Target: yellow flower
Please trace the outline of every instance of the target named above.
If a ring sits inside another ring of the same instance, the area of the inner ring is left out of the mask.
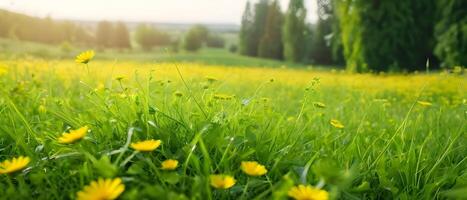
[[[17,157],[10,160],[6,160],[0,163],[0,174],[9,174],[23,169],[29,164],[30,160],[30,158],[29,157],[21,156],[19,157]]]
[[[236,182],[236,181],[234,178],[234,177],[227,175],[220,174],[216,175],[210,175],[210,183],[212,187],[219,189],[227,189],[233,186]]]
[[[417,103],[423,106],[427,107],[432,106],[432,103],[425,101],[417,101]]]
[[[94,57],[95,53],[93,50],[89,50],[81,53],[77,56],[76,57],[75,62],[78,63],[86,64]]]
[[[172,170],[176,169],[178,165],[178,161],[177,160],[169,159],[164,161],[163,161],[161,165],[162,165],[161,169],[166,170]]]
[[[77,193],[77,199],[80,200],[111,200],[115,199],[120,196],[123,191],[124,191],[125,187],[122,183],[122,181],[120,178],[112,179],[104,179],[100,178],[96,181],[92,181],[89,185],[85,186],[83,190]]]
[[[264,165],[262,165],[255,161],[243,161],[241,164],[241,170],[245,173],[251,176],[259,176],[263,175],[267,173],[267,170]]]
[[[70,130],[70,132],[68,133],[63,133],[61,137],[58,138],[59,143],[66,144],[74,143],[75,142],[85,137],[89,129],[87,126],[85,126],[75,130]]]
[[[330,122],[331,125],[336,128],[343,129],[344,127],[344,126],[340,121],[335,119],[331,119]]]
[[[147,141],[142,141],[134,143],[131,143],[131,148],[132,148],[138,151],[144,152],[148,152],[152,151],[156,149],[160,146],[161,142],[161,140],[145,140]]]
[[[329,194],[327,191],[318,189],[313,187],[309,185],[305,186],[306,185],[298,185],[300,186],[292,187],[288,192],[288,196],[289,196],[296,200],[328,200],[329,198]]]

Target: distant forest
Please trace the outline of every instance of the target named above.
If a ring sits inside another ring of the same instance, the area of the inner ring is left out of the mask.
[[[355,0],[317,0],[319,20],[314,25],[306,22],[307,11],[304,5],[304,0],[290,0],[286,13],[282,12],[278,0],[260,0],[253,4],[248,0],[243,14],[240,33],[240,53],[244,55],[285,60],[293,62],[301,62],[328,65],[346,65],[348,70],[357,72],[378,71],[424,70],[428,65],[432,68],[439,66],[449,68],[458,65],[467,66],[467,0],[415,0],[393,1]]]

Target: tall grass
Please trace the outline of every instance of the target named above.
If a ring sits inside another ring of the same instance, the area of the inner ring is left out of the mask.
[[[451,195],[461,198],[466,195],[454,189],[466,188],[466,96],[467,92],[465,75],[444,74],[390,75],[349,74],[342,72],[319,72],[307,70],[210,66],[193,64],[182,64],[178,72],[172,63],[107,62],[92,62],[89,74],[82,67],[67,61],[18,60],[2,61],[0,65],[9,71],[0,76],[0,161],[22,154],[31,157],[33,161],[25,171],[12,175],[0,175],[0,199],[74,199],[77,192],[90,182],[100,177],[121,177],[126,187],[121,199],[287,199],[287,191],[295,184],[308,184],[321,187],[337,199],[422,199],[445,198]],[[85,139],[73,145],[58,144],[57,139],[65,130],[78,128],[87,124],[92,130]],[[134,152],[127,147],[130,142],[145,139],[161,139],[163,144],[157,151],[150,153],[139,153],[128,159]],[[216,173],[231,174],[238,182],[229,190],[218,190],[210,187],[208,176]],[[240,171],[240,162],[253,159],[266,166],[268,174],[253,179]],[[160,163],[166,159],[178,159],[181,165],[174,173],[160,170]],[[339,130],[328,122],[332,119],[340,120],[345,127]],[[432,102],[432,106],[419,105],[418,101]],[[323,103],[326,107],[318,106],[317,102]]]

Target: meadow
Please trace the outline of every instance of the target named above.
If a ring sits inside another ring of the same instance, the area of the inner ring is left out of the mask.
[[[0,199],[86,199],[86,192],[91,193],[90,183],[101,178],[115,182],[94,182],[112,187],[111,196],[122,199],[301,199],[291,191],[297,185],[313,186],[313,192],[321,192],[317,199],[373,199],[463,199],[467,195],[466,131],[467,81],[462,69],[455,72],[421,72],[414,74],[353,74],[338,70],[317,70],[310,67],[287,67],[286,63],[277,63],[276,67],[265,67],[268,63],[247,67],[241,63],[197,63],[182,59],[156,59],[152,61],[127,58],[106,59],[98,54],[88,64],[76,63],[72,56],[64,59],[4,56],[0,63],[0,162],[22,156],[27,157],[26,165],[12,173],[7,172],[7,165],[0,165]],[[82,138],[66,138],[64,133],[81,133]],[[246,166],[245,161],[255,161],[251,171]]]

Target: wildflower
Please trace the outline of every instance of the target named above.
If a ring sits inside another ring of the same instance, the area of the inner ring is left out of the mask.
[[[236,181],[234,178],[234,177],[227,175],[220,174],[216,175],[211,175],[210,178],[210,182],[212,187],[219,189],[227,189],[235,185]]]
[[[69,131],[69,133],[63,133],[61,137],[58,138],[59,143],[66,144],[70,144],[75,142],[85,137],[89,129],[87,126],[85,126],[78,129]]]
[[[178,161],[173,159],[169,159],[164,161],[163,161],[161,165],[162,165],[161,169],[166,170],[172,170],[176,169],[178,165]]]
[[[89,185],[85,186],[83,190],[77,193],[77,199],[80,200],[112,200],[118,198],[121,194],[124,191],[125,187],[122,183],[122,181],[120,178],[112,179],[104,179],[100,178],[96,181],[92,181]]]
[[[417,103],[423,106],[427,107],[432,106],[432,103],[425,101],[417,101]]]
[[[326,106],[324,103],[320,102],[316,102],[315,101],[314,106],[320,108],[325,108]]]
[[[288,192],[288,196],[289,196],[296,200],[328,200],[329,198],[329,194],[327,191],[315,188],[309,185],[305,186],[306,185],[299,185],[295,187],[292,187]]]
[[[263,175],[267,173],[267,170],[264,165],[262,165],[255,161],[243,161],[241,164],[241,170],[245,173],[251,176],[259,176]]]
[[[330,122],[330,123],[333,127],[341,129],[345,127],[344,126],[340,121],[335,119],[331,119]]]
[[[95,53],[93,50],[89,50],[84,52],[83,52],[78,55],[75,60],[76,63],[86,64],[94,57]]]
[[[131,143],[131,148],[132,148],[138,151],[144,152],[148,152],[152,151],[156,149],[160,146],[161,142],[161,140],[147,140],[138,142],[135,143]]]
[[[0,163],[0,174],[9,174],[14,172],[19,171],[23,169],[29,164],[30,160],[30,158],[29,157],[21,156],[19,157],[17,157],[10,160],[6,160]]]

